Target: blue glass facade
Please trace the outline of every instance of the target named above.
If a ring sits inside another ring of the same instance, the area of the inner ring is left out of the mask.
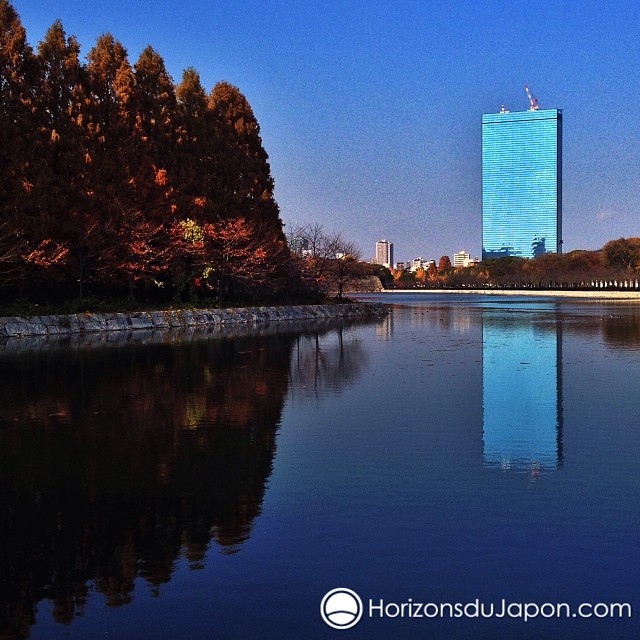
[[[483,318],[482,394],[483,398],[483,454],[485,467],[519,470],[556,469],[562,462],[562,335],[559,323],[539,325],[513,314],[506,316],[495,316],[486,313]]]
[[[531,258],[546,252],[562,252],[562,112],[556,109],[522,111],[482,115],[482,211],[483,259],[511,255]]]

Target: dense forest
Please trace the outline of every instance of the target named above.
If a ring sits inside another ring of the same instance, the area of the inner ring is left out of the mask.
[[[0,277],[0,298],[6,301],[20,297],[56,301],[92,295],[172,301],[206,296],[218,300],[234,297],[273,298],[295,289],[297,279],[282,227],[267,155],[262,145],[259,125],[245,96],[231,83],[220,81],[207,94],[194,67],[185,69],[178,85],[172,80],[159,53],[148,45],[132,65],[123,45],[109,33],[101,35],[83,62],[76,37],[66,34],[60,21],[54,22],[34,51],[18,15],[8,0],[0,0]]]

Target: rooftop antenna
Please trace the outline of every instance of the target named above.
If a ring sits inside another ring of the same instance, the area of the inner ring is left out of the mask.
[[[533,96],[527,84],[524,85],[527,96],[529,100],[530,106],[529,110],[539,110],[539,106],[537,98]]]

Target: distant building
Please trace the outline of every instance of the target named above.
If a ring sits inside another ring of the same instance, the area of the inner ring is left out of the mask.
[[[310,245],[308,238],[296,237],[290,240],[290,247],[293,252],[302,255],[307,255],[311,253],[309,245]]]
[[[456,268],[468,267],[471,263],[471,259],[470,254],[462,250],[454,254],[453,259],[453,267]]]
[[[412,272],[416,272],[420,269],[426,269],[427,265],[427,261],[424,258],[420,257],[416,257],[418,258],[414,258],[411,264],[410,269]]]
[[[503,110],[499,113],[482,115],[482,259],[513,255],[531,258],[546,252],[561,252],[562,246],[562,111],[557,109],[538,110],[537,102],[531,101],[532,108],[524,112],[511,112]]]
[[[375,254],[375,263],[391,268],[393,264],[393,243],[383,239],[377,242],[376,241]]]
[[[405,269],[405,263],[401,261],[402,262],[397,262],[395,266],[395,270],[400,271],[404,271]]]

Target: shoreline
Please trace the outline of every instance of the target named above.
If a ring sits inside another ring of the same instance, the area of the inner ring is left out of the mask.
[[[518,296],[543,297],[567,297],[612,300],[640,300],[640,290],[627,291],[595,290],[543,290],[475,289],[397,289],[366,293],[362,292],[348,294],[352,295],[419,294],[432,295],[436,294],[473,295]]]
[[[0,317],[0,341],[4,339],[34,336],[60,336],[119,331],[128,332],[142,330],[162,330],[180,328],[198,328],[217,327],[238,324],[263,324],[273,322],[301,321],[334,318],[344,318],[373,317],[385,315],[389,312],[382,303],[370,302],[358,302],[345,304],[299,305],[272,307],[253,307],[218,309],[170,310],[164,311],[143,311],[128,313],[94,313],[90,312],[64,315],[46,315],[27,318],[21,317]]]

